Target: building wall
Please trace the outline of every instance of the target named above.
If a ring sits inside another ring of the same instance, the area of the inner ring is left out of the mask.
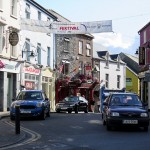
[[[134,92],[135,93],[139,94],[139,80],[137,76],[137,75],[134,74],[131,70],[127,68],[126,71],[126,78],[131,78],[131,82],[126,82],[126,91]]]
[[[114,90],[118,89],[117,86],[117,75],[121,76],[120,77],[120,89],[125,88],[126,86],[125,80],[126,78],[126,68],[125,64],[120,64],[120,70],[117,69],[117,63],[111,62],[109,62],[109,66],[107,69],[106,65],[106,61],[102,61],[101,59],[100,64],[100,81],[101,79],[104,83],[105,85],[105,75],[108,74],[109,74],[109,85],[108,89],[114,89]]]

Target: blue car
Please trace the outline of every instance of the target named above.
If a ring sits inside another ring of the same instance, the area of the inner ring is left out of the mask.
[[[40,90],[24,90],[20,92],[15,100],[14,99],[11,105],[10,112],[10,119],[13,120],[15,119],[15,116],[16,106],[20,105],[20,117],[22,118],[33,117],[37,117],[43,120],[45,120],[46,116],[49,117],[50,115],[50,102],[46,95],[44,91]]]

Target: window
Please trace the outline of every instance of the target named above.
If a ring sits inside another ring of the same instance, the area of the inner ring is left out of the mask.
[[[47,47],[47,65],[50,66],[50,47]]]
[[[81,41],[79,41],[79,54],[83,54],[83,42]]]
[[[106,67],[109,67],[109,53],[107,53],[106,56]]]
[[[69,74],[69,63],[64,63],[62,72],[64,73],[62,74],[67,74],[65,75]]]
[[[109,88],[109,74],[106,74],[105,77],[105,83],[106,81],[105,86],[107,88]]]
[[[41,12],[38,11],[38,20],[41,20]]]
[[[17,0],[11,0],[11,15],[16,16],[17,16]]]
[[[3,46],[3,28],[4,30],[3,26],[0,26],[0,54],[2,52]]]
[[[28,61],[30,61],[30,39],[26,39],[25,48],[25,49],[27,52],[26,51],[27,56],[26,54],[27,60]]]
[[[79,72],[80,74],[84,74],[83,66],[83,62],[81,60],[79,63]]]
[[[145,30],[143,34],[145,35],[143,35],[144,39],[144,44],[146,41],[146,32]]]
[[[69,51],[69,42],[70,42],[69,38],[64,38],[64,51],[70,52]]]
[[[118,57],[117,65],[117,69],[120,69],[120,57]]]
[[[38,60],[38,64],[41,64],[41,44],[39,42],[37,45],[37,52],[38,56],[37,54]]]
[[[0,0],[0,10],[4,9],[3,8],[3,2],[4,1]]]
[[[86,44],[87,52],[87,56],[91,56],[91,48],[90,44]]]
[[[117,88],[120,89],[120,75],[117,75]]]
[[[27,20],[28,19],[30,19],[30,5],[28,4],[26,4],[25,12]]]
[[[12,57],[16,57],[17,47],[18,46],[10,46],[10,54]]]

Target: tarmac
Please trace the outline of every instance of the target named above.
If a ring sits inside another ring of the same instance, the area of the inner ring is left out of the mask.
[[[20,130],[19,134],[17,129],[17,131],[16,132],[15,123],[16,122],[12,122],[5,119],[5,117],[9,117],[10,112],[0,112],[0,150],[9,149],[10,149],[16,145],[15,147],[17,147],[17,144],[21,143],[21,141],[25,141],[26,138],[29,138],[29,135],[25,132]]]

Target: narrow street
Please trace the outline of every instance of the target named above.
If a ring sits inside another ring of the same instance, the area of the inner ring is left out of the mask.
[[[106,130],[105,126],[102,125],[101,114],[87,113],[89,114],[81,113],[77,114],[71,113],[73,114],[63,113],[52,113],[50,118],[45,118],[47,119],[43,121],[39,120],[21,120],[21,126],[38,134],[39,134],[40,139],[19,147],[13,148],[11,149],[28,150],[34,149],[49,150],[110,150],[114,150],[118,149],[124,150],[128,149],[129,150],[139,150],[143,149],[145,150],[149,150],[150,145],[149,141],[150,137],[150,132],[145,132],[141,129],[121,129],[109,131]],[[9,118],[5,118],[6,121],[9,121]]]

